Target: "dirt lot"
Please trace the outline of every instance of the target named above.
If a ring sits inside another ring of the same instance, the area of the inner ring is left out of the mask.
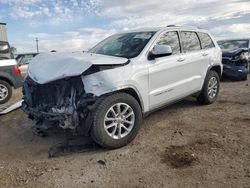
[[[199,106],[194,99],[190,98],[152,114],[145,119],[139,134],[131,144],[123,148],[111,151],[101,150],[74,154],[48,159],[48,149],[62,140],[62,135],[59,133],[43,138],[33,135],[31,131],[31,122],[21,110],[0,117],[0,187],[127,187],[207,187],[234,187],[250,188],[250,81],[244,82],[223,82],[219,99],[215,104],[208,106]],[[20,98],[20,90],[15,95],[15,99]]]

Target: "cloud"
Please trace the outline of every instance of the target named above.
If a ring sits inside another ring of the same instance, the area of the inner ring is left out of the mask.
[[[94,28],[81,28],[76,31],[71,31],[65,32],[61,34],[37,33],[32,33],[28,34],[29,40],[25,41],[17,41],[13,44],[17,49],[18,53],[28,52],[32,51],[30,52],[36,51],[35,40],[37,37],[39,41],[39,47],[40,51],[47,52],[52,50],[61,51],[66,51],[70,52],[75,51],[80,51],[87,50],[105,38],[117,32],[115,29],[105,30],[106,29]]]
[[[114,1],[104,0],[102,6],[104,6],[103,10],[99,15],[107,16],[113,18],[112,24],[132,28],[136,27],[161,26],[168,24],[183,24],[191,22],[198,24],[205,21],[208,22],[215,19],[219,20],[230,19],[236,15],[245,14],[250,12],[250,2],[233,0],[205,0],[201,1],[191,0],[174,1],[170,0],[157,0],[153,1],[149,0],[141,1],[125,0],[112,2]]]
[[[214,33],[217,39],[232,38],[250,38],[250,23],[245,23],[247,24],[234,24],[219,26],[212,29],[211,30],[212,33]]]
[[[39,38],[39,43],[42,50],[47,51],[54,49],[62,51],[69,51],[86,49],[102,39],[115,32],[132,29],[148,27],[163,27],[171,24],[182,25],[192,25],[204,28],[210,30],[217,38],[242,37],[250,37],[249,29],[250,11],[250,0],[204,0],[200,1],[194,0],[181,0],[177,1],[167,0],[145,0],[141,1],[129,0],[58,0],[0,0],[0,4],[8,5],[6,9],[0,11],[3,19],[7,17],[16,21],[23,23],[29,30],[25,37],[30,41],[23,44],[28,46],[22,47],[20,40],[16,39],[12,43],[19,44],[18,48],[22,51],[30,49],[34,49],[34,37]],[[58,28],[63,29],[58,34]]]
[[[42,1],[43,0],[0,0],[0,3],[5,4],[27,4],[25,5],[31,4],[38,3]]]

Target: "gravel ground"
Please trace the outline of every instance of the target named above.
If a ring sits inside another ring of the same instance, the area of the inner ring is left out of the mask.
[[[139,134],[133,142],[127,146],[116,150],[105,150],[101,149],[82,153],[75,153],[50,159],[48,157],[48,148],[62,141],[63,134],[57,131],[43,138],[32,135],[31,128],[32,123],[20,109],[4,116],[0,116],[0,187],[118,187],[200,187],[226,187],[234,187],[250,188],[250,81],[244,82],[222,82],[221,91],[218,101],[214,105],[204,106],[197,105],[196,99],[190,98],[156,112],[145,119]],[[14,100],[21,98],[20,90],[16,90]]]

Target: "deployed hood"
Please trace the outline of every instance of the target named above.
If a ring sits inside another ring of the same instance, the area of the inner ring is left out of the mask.
[[[30,62],[29,66],[28,75],[35,81],[40,84],[43,84],[57,80],[68,77],[79,76],[87,70],[93,65],[119,65],[126,64],[129,60],[126,58],[122,58],[97,54],[78,52],[76,53],[45,53],[38,55]]]

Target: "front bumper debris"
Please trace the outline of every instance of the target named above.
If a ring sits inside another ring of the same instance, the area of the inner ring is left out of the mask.
[[[46,121],[52,121],[58,123],[58,125],[64,129],[76,129],[78,125],[82,125],[85,121],[90,111],[88,107],[95,103],[95,96],[88,94],[86,94],[84,90],[84,86],[82,82],[81,77],[76,77],[67,79],[59,80],[46,84],[39,84],[32,80],[31,78],[27,77],[25,81],[23,86],[23,90],[24,100],[22,104],[22,108],[37,125],[41,124]]]

